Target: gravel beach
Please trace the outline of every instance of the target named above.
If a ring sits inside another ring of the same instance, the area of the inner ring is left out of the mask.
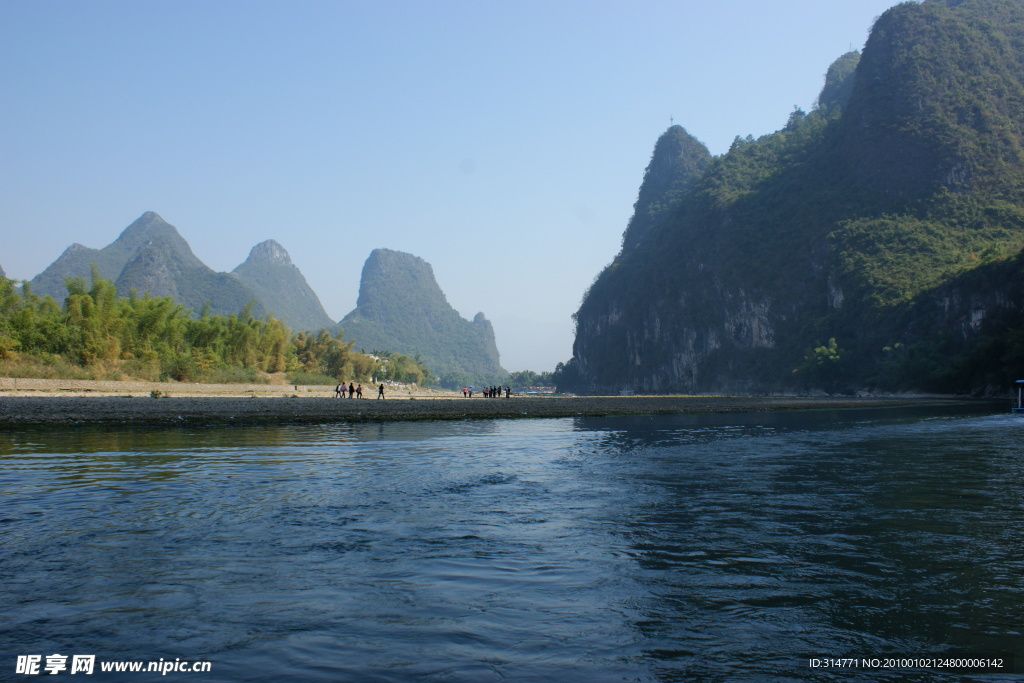
[[[929,397],[862,398],[858,397],[656,396],[572,397],[514,396],[508,399],[465,398],[452,392],[391,388],[386,400],[378,400],[371,387],[362,399],[333,399],[333,388],[271,385],[186,385],[169,383],[68,381],[62,380],[22,380],[0,379],[0,425],[55,424],[239,424],[502,418],[749,412],[787,410],[859,408],[951,403],[957,399]],[[154,399],[149,392],[161,392]]]

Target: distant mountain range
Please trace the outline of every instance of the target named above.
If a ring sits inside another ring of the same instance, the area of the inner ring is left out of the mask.
[[[170,296],[196,314],[207,307],[212,314],[235,315],[250,303],[253,316],[273,315],[294,331],[326,329],[333,334],[340,329],[361,348],[419,356],[428,368],[451,385],[496,381],[508,374],[500,367],[493,329],[481,312],[472,322],[462,319],[451,306],[435,280],[429,263],[409,254],[383,249],[373,251],[364,266],[357,307],[339,324],[329,317],[315,293],[281,244],[271,239],[253,246],[247,259],[230,273],[215,272],[198,259],[176,228],[149,210],[126,228],[110,245],[98,250],[73,243],[47,268],[28,283],[32,292],[62,301],[67,293],[65,280],[78,277],[89,283],[94,266],[100,277],[114,282],[120,295]]]
[[[154,212],[148,211],[126,228],[114,242],[101,249],[92,249],[76,243],[67,248],[59,258],[29,282],[32,292],[61,300],[66,295],[65,280],[69,278],[84,278],[88,283],[94,265],[102,278],[113,280],[120,294],[126,295],[134,289],[138,295],[169,296],[194,312],[200,312],[207,303],[211,313],[228,315],[237,312],[253,301],[252,313],[258,317],[272,313],[294,330],[332,328],[336,325],[325,312],[317,297],[281,246],[271,240],[254,247],[247,260],[231,273],[216,273],[195,256],[187,242],[174,227]]]

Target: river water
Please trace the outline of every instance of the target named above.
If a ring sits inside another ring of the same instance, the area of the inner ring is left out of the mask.
[[[1003,674],[912,668],[865,668],[864,658],[992,655],[1024,662],[1024,421],[989,405],[966,408],[804,412],[709,416],[547,419],[229,428],[18,430],[0,434],[0,679],[16,678],[17,656],[93,654],[97,660],[208,661],[208,673],[104,674],[98,668],[89,680],[315,681],[1004,680]],[[828,666],[829,659],[857,660],[857,668]]]

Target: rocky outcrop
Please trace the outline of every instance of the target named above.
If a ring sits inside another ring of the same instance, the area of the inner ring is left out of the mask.
[[[255,266],[263,265],[278,266],[291,266],[293,265],[289,255],[282,245],[271,238],[254,246],[250,251],[248,258],[240,267],[248,265]]]

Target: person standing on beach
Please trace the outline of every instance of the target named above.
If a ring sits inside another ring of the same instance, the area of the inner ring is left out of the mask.
[[[378,391],[378,399],[384,399],[385,397],[384,393],[385,395],[384,385],[382,382],[379,386]]]
[[[349,386],[349,391],[348,389],[349,396],[347,396],[351,399],[354,398],[355,392],[355,388],[354,383],[350,383]]]
[[[362,393],[363,393],[363,389],[361,384],[359,384],[356,389],[356,396],[359,400],[363,398]]]
[[[340,383],[336,385],[335,392],[335,398],[339,398],[341,396],[342,388],[342,383]]]

